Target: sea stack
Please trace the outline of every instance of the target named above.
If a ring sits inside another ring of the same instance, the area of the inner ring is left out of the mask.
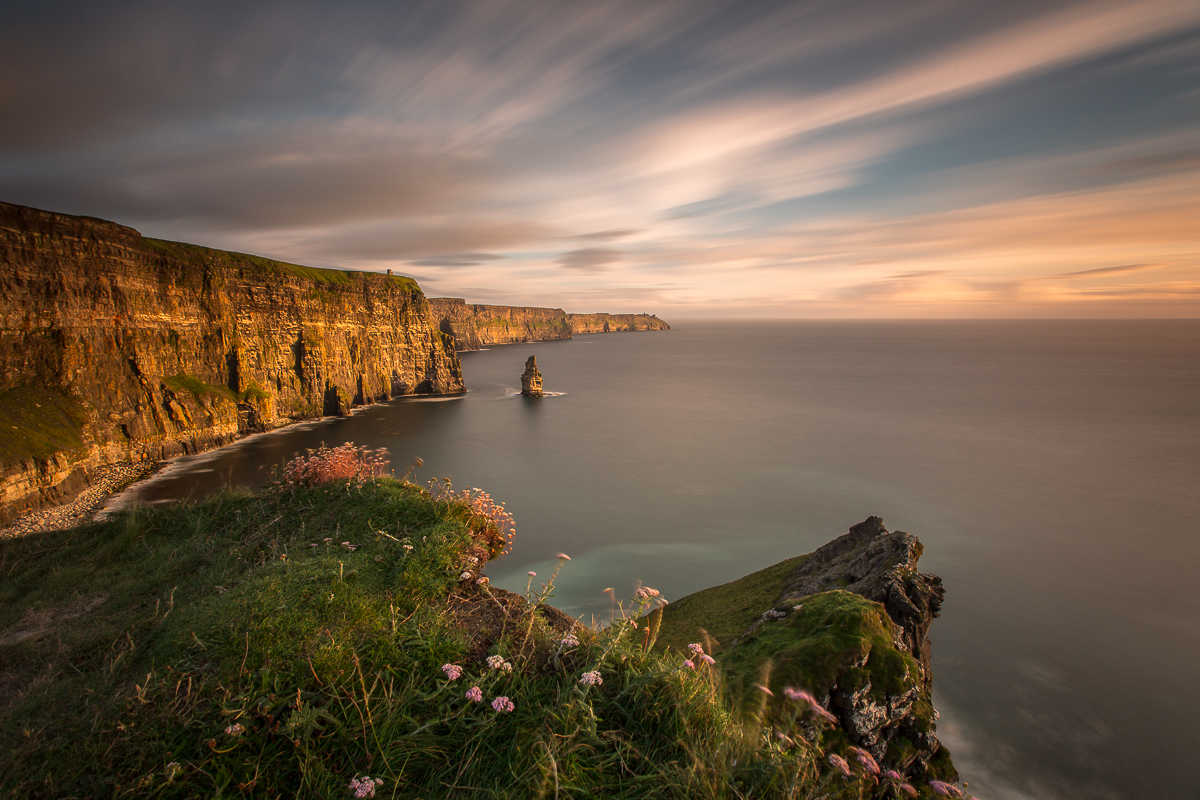
[[[541,372],[537,369],[536,356],[531,356],[526,360],[525,370],[521,378],[522,388],[521,395],[531,397],[543,397]]]

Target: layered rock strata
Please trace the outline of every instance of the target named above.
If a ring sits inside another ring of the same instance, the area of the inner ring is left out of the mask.
[[[470,304],[459,298],[430,298],[430,303],[441,331],[453,339],[457,351],[470,351],[493,345],[570,339],[575,334],[632,331],[670,330],[669,325],[655,316],[642,314],[567,314],[561,309]]]
[[[121,461],[162,458],[224,444],[248,432],[267,430],[291,421],[347,412],[351,407],[414,393],[453,393],[465,390],[451,338],[442,334],[426,298],[413,280],[399,276],[310,268],[191,245],[145,238],[133,229],[113,223],[0,203],[0,391],[25,386],[54,391],[87,411],[80,446],[61,452],[8,458],[0,478],[0,522],[48,502],[65,501],[86,487],[97,466]]]
[[[543,397],[542,382],[542,377],[537,365],[535,356],[530,356],[527,360],[524,372],[521,377],[522,390],[521,395],[531,397]]]

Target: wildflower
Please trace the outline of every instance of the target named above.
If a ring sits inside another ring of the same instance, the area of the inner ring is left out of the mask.
[[[759,690],[769,696],[774,696],[773,692],[766,686],[762,684],[754,684],[755,688]]]
[[[637,629],[638,627],[636,620],[630,620],[629,623],[631,628],[633,629]]]
[[[494,670],[499,669],[506,672],[512,672],[512,665],[501,656],[497,655],[487,657],[486,662],[489,668]]]
[[[599,671],[590,671],[583,674],[580,680],[580,683],[586,685],[600,685],[604,682]]]
[[[449,680],[457,680],[462,674],[462,667],[459,665],[448,663],[442,665],[441,669]]]
[[[871,754],[867,751],[861,748],[855,747],[850,747],[851,752],[853,753],[857,761],[872,775],[880,775],[880,769],[877,763]]]
[[[476,579],[475,583],[478,585],[485,585],[489,583],[489,579],[485,576],[481,576],[480,578]]]
[[[375,796],[375,792],[377,787],[382,785],[383,780],[379,778],[372,779],[366,775],[361,778],[353,778],[347,787],[354,792],[354,797],[359,798],[370,798]]]
[[[962,797],[961,792],[955,785],[941,781],[935,780],[929,782],[930,788],[939,795],[947,797]]]
[[[898,781],[902,780],[902,776],[896,771],[890,769],[882,773],[885,778]]]
[[[693,653],[698,655],[703,653],[703,647],[698,643],[692,643],[688,645],[688,649]]]
[[[636,599],[640,601],[647,601],[660,595],[659,591],[655,589],[647,587],[640,587],[636,593]]]
[[[572,559],[564,553],[559,552],[556,555],[557,558],[561,560],[569,561]]]
[[[472,702],[481,702],[483,698],[482,692],[479,686],[472,686],[465,694],[465,698]]]
[[[715,659],[708,655],[703,653],[699,656],[706,664],[711,665],[715,664]]]
[[[470,580],[472,577],[472,573],[465,571],[460,575],[460,580]]]
[[[406,544],[402,546],[406,551],[410,551],[411,552],[414,548],[411,544]]]
[[[241,736],[245,731],[245,727],[240,723],[235,723],[225,728],[225,733],[231,736]]]
[[[694,662],[691,660],[686,660],[683,662],[683,666],[689,669],[694,669]]]
[[[906,782],[902,782],[898,787],[902,793],[911,798],[916,798],[918,795],[918,791],[910,784]]]
[[[179,762],[172,761],[166,765],[164,772],[167,782],[171,783],[182,770],[182,768]]]
[[[843,758],[835,754],[828,754],[826,758],[828,762],[838,770],[846,777],[850,777],[852,773],[848,764]]]
[[[491,705],[494,710],[498,712],[510,712],[514,710],[515,706],[509,698],[505,696],[498,696],[492,701]]]
[[[530,571],[528,571],[527,574],[530,577],[536,577],[536,572]]]
[[[561,640],[561,645],[564,647],[577,647],[579,644],[578,639],[573,635],[570,634]]]

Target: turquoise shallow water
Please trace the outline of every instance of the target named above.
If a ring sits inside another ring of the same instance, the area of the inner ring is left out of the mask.
[[[607,586],[628,596],[641,580],[673,599],[813,549],[871,514],[920,537],[926,548],[921,567],[944,577],[948,601],[932,632],[939,729],[974,791],[984,798],[1198,798],[1200,791],[1189,764],[1200,747],[1195,721],[1200,715],[1200,420],[1200,323],[1185,321],[996,321],[824,322],[686,322],[665,333],[592,335],[565,342],[507,346],[461,356],[469,394],[455,399],[407,399],[365,409],[349,418],[306,424],[184,460],[133,495],[146,504],[200,496],[227,483],[256,486],[266,481],[264,469],[323,441],[388,447],[399,472],[417,455],[426,461],[416,478],[447,475],[458,485],[483,488],[507,504],[519,528],[514,553],[488,568],[494,582],[523,590],[528,569],[547,576],[560,549],[573,557],[559,580],[555,603],[573,614],[608,616]],[[529,354],[536,354],[547,388],[562,395],[535,400],[513,396]]]

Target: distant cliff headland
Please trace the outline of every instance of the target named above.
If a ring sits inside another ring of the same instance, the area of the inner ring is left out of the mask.
[[[569,314],[560,309],[469,304],[458,298],[430,298],[429,302],[439,320],[440,330],[452,338],[457,351],[469,351],[492,345],[539,341],[570,339],[572,335],[629,331],[648,331],[669,330],[670,326],[655,315],[594,313],[590,314]]]
[[[456,351],[503,343],[570,338],[572,332],[667,328],[658,318],[641,315],[567,315],[561,310],[466,305],[464,301],[428,300],[413,279],[399,276],[307,267],[249,255],[144,237],[134,229],[111,222],[0,203],[0,525],[25,511],[71,500],[117,464],[143,463],[220,446],[244,435],[404,395],[457,393],[465,390]]]

